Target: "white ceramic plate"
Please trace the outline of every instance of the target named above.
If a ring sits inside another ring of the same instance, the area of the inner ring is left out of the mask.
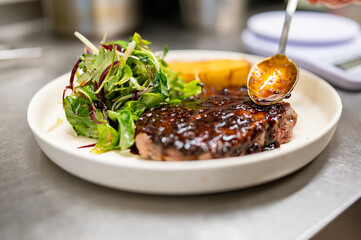
[[[34,96],[29,105],[28,112],[28,123],[38,143],[43,151],[52,161],[65,170],[79,177],[94,183],[120,189],[146,193],[179,195],[186,194],[199,194],[224,191],[243,188],[267,182],[281,177],[291,173],[310,162],[326,147],[333,135],[342,111],[341,101],[335,90],[326,82],[313,74],[301,69],[300,79],[289,101],[299,116],[297,124],[294,130],[294,137],[289,143],[282,145],[279,149],[245,156],[223,159],[181,162],[158,162],[141,159],[138,155],[134,155],[126,151],[113,151],[98,155],[89,152],[90,148],[80,149],[76,148],[96,141],[83,137],[77,137],[65,118],[61,102],[63,89],[68,83],[69,73],[59,77],[45,86]],[[232,52],[210,51],[187,50],[185,51],[171,51],[167,57],[167,61],[178,60],[194,60],[218,58],[245,59],[251,62],[259,61],[258,57]],[[62,124],[50,131],[56,123],[58,118],[63,120]]]

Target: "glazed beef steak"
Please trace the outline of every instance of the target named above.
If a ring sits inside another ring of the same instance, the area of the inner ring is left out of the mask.
[[[288,142],[292,138],[293,130],[297,120],[297,114],[291,107],[289,103],[283,102],[270,106],[262,107],[256,105],[250,101],[245,88],[236,89],[226,89],[218,91],[207,90],[202,98],[185,101],[180,105],[176,106],[168,105],[158,108],[151,109],[140,118],[136,125],[136,146],[141,156],[147,159],[166,161],[197,160],[237,156],[263,151],[279,147],[280,144]]]

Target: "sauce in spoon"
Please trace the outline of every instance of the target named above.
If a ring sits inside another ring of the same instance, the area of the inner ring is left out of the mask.
[[[290,96],[290,93],[293,89],[298,79],[298,70],[297,66],[284,55],[278,54],[274,56],[266,59],[255,65],[251,70],[248,81],[248,92],[251,99],[256,103],[260,105],[270,105],[278,102],[285,98]]]

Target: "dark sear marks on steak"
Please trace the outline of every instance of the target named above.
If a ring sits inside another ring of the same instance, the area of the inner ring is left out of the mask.
[[[262,107],[251,102],[247,94],[246,88],[215,90],[206,90],[202,98],[189,100],[177,106],[168,105],[163,107],[150,109],[136,122],[136,145],[141,156],[147,159],[166,161],[197,160],[237,156],[254,153],[279,147],[280,144],[288,142],[292,138],[294,126],[297,120],[297,115],[288,102],[282,102],[275,105]]]

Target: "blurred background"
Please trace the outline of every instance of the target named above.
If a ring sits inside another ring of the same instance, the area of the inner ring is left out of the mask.
[[[97,44],[102,38],[106,31],[110,40],[123,39],[127,40],[135,31],[139,33],[145,38],[153,42],[152,49],[161,50],[165,44],[172,49],[206,49],[248,52],[241,40],[241,35],[247,25],[247,19],[255,14],[273,10],[284,10],[287,2],[282,0],[136,0],[0,0],[0,70],[13,71],[23,68],[31,68],[45,83],[70,70],[83,50],[83,44],[75,38],[73,34],[76,29]],[[314,239],[357,239],[361,234],[359,227],[361,216],[361,204],[357,203],[319,234]],[[326,12],[347,17],[361,24],[361,6],[350,5],[337,9],[328,9],[320,5],[312,6],[305,0],[299,0],[298,10],[305,10],[315,12]],[[0,82],[8,79],[1,78]]]
[[[166,1],[157,0],[0,0],[0,43],[12,45],[16,43],[16,39],[35,34],[58,39],[74,38],[73,33],[77,30],[93,40],[100,40],[105,32],[112,38],[128,38],[135,30],[149,39],[163,31],[165,35],[164,39],[157,39],[157,44],[167,43],[172,48],[172,43],[169,39],[180,37],[184,45],[173,44],[177,48],[187,48],[187,42],[196,38],[201,41],[198,46],[204,49],[204,44],[200,37],[226,39],[234,36],[238,37],[245,27],[247,19],[256,13],[273,10],[284,10],[287,1],[281,0],[173,0]],[[328,9],[320,5],[311,6],[307,0],[299,0],[298,10],[329,12],[339,15],[348,17],[361,23],[361,6],[350,5],[339,9]],[[231,40],[232,46],[242,48],[242,42]],[[220,49],[222,44],[218,43],[214,48]],[[7,48],[4,44],[1,48]]]
[[[258,13],[277,10],[284,10],[288,1],[282,0],[171,0],[166,1],[158,0],[0,0],[0,59],[32,59],[32,61],[22,61],[21,65],[37,64],[41,62],[49,65],[54,64],[51,57],[52,53],[57,55],[57,61],[64,61],[64,71],[61,67],[54,68],[54,74],[60,74],[71,67],[69,51],[74,58],[82,52],[81,44],[73,35],[74,31],[79,31],[95,43],[100,42],[106,32],[109,40],[120,39],[128,40],[134,31],[140,33],[143,38],[152,40],[154,50],[162,50],[164,45],[168,45],[170,49],[204,49],[238,51],[268,56],[273,55],[274,49],[259,49],[252,51],[246,47],[242,38],[242,32],[247,28],[247,20],[252,16]],[[329,9],[318,4],[313,6],[306,0],[299,0],[298,9],[313,12],[325,12],[347,17],[359,24],[361,23],[361,6],[350,5],[337,9]],[[351,58],[351,65],[359,64],[356,74],[361,73],[361,56],[356,56],[356,60]],[[3,61],[1,66],[6,67],[15,61]],[[332,26],[328,25],[328,31],[332,33]],[[249,44],[253,44],[253,40],[249,40]],[[347,63],[350,59],[343,60]],[[361,83],[357,87],[361,89]],[[353,85],[348,87],[354,89]]]

